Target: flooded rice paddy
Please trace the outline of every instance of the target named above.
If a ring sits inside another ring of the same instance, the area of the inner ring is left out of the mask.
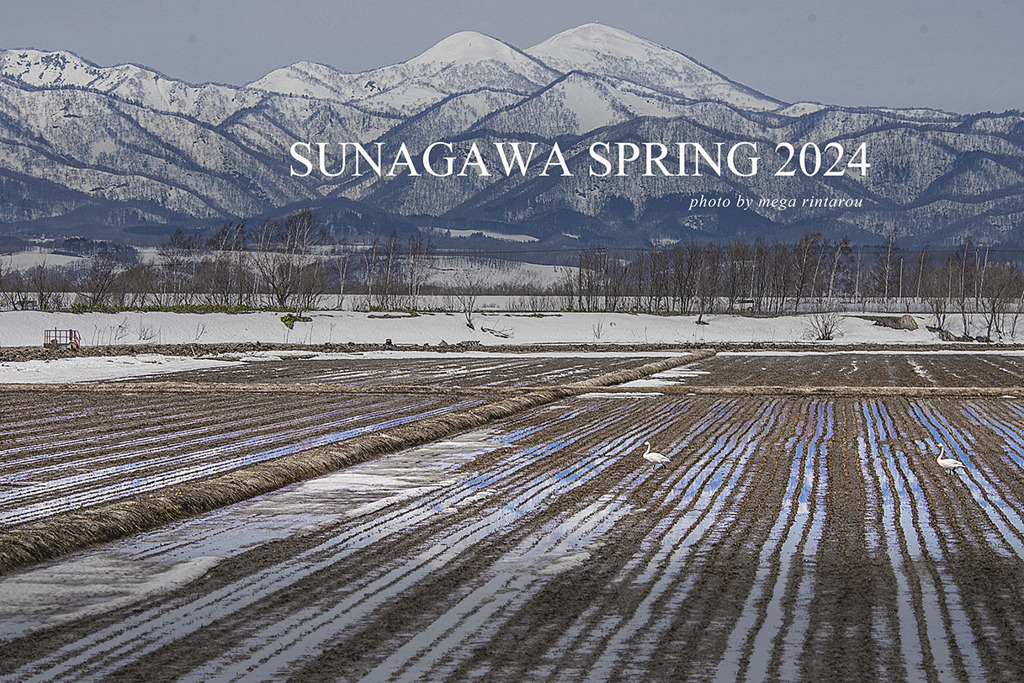
[[[404,680],[929,681],[1024,680],[1024,402],[1014,397],[935,396],[658,395],[630,388],[568,397],[448,439],[382,457],[242,503],[0,577],[0,681],[167,680]],[[774,379],[750,384],[777,385],[819,377],[833,385],[900,386],[912,376],[953,387],[982,367],[978,385],[1013,387],[1018,357],[875,354],[821,356],[748,354],[700,361],[653,378],[667,385],[739,384],[755,372]],[[246,452],[261,453],[335,436],[455,405],[451,396],[434,405],[420,394],[380,406],[381,396],[304,396],[261,417],[275,444],[253,445],[255,427],[224,427]],[[148,443],[141,419],[156,414],[165,423],[185,408],[154,395],[123,408],[139,412],[129,436],[111,436],[155,457],[180,457],[203,442],[203,416],[182,424],[179,437]],[[85,460],[111,455],[90,449],[105,432],[92,405],[70,407],[86,434],[66,432],[58,449]],[[5,416],[15,435],[46,433],[46,416]],[[5,440],[4,462],[32,461],[38,441]],[[218,415],[209,424],[231,423],[230,399],[211,395],[204,404]],[[934,462],[941,448],[967,466],[949,473]],[[671,460],[655,466],[640,457],[646,440]],[[227,446],[207,458],[211,464],[244,456]],[[39,502],[28,496],[3,508],[12,514]],[[69,478],[57,466],[32,480]],[[288,411],[318,415],[314,428]],[[814,374],[810,360],[825,364],[829,372]],[[358,426],[340,421],[364,411]]]

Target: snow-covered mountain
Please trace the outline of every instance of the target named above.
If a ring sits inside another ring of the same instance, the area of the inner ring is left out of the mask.
[[[778,109],[783,103],[731,81],[679,52],[663,47],[624,31],[600,24],[590,23],[562,32],[543,42],[526,50],[527,54],[562,72],[581,71],[631,82],[654,90],[691,100],[710,100],[724,102],[743,109],[760,111]]]
[[[497,40],[476,32],[465,31],[454,34],[407,62],[357,74],[345,74],[324,65],[303,62],[275,71],[252,83],[248,87],[269,92],[335,100],[358,106],[367,110],[401,116],[412,116],[449,96],[476,90],[531,94],[562,75],[515,48]]]
[[[136,65],[100,67],[70,53],[24,49],[0,51],[0,230],[38,229],[81,233],[179,225],[214,226],[220,222],[313,206],[338,231],[485,227],[557,242],[567,233],[602,242],[668,241],[696,233],[710,238],[814,229],[866,237],[897,232],[939,242],[971,233],[977,239],[1024,238],[1024,119],[1020,112],[966,116],[930,110],[851,109],[806,102],[786,104],[733,81],[680,53],[612,27],[591,23],[561,33],[524,51],[476,32],[458,32],[410,60],[359,74],[305,61],[275,71],[247,85],[189,84]],[[435,140],[480,145],[488,164],[497,167],[493,142],[533,143],[544,157],[557,141],[573,165],[584,167],[588,146],[596,141],[731,143],[757,141],[766,169],[783,164],[775,144],[838,141],[851,150],[865,142],[870,150],[871,173],[838,177],[708,176],[689,178],[631,176],[595,179],[583,172],[570,178],[539,177],[535,168],[525,175],[440,179],[429,177],[292,177],[290,147],[294,142],[377,142],[392,150],[404,143],[415,157]],[[747,197],[759,200],[823,197],[860,200],[858,208],[794,210],[769,202],[746,211],[687,208],[692,197]]]
[[[0,76],[36,89],[76,89],[103,94],[158,111],[181,114],[209,122],[222,120],[242,108],[256,104],[261,98],[260,93],[217,84],[194,85],[171,79],[149,69],[129,64],[112,67],[99,67],[67,51],[44,52],[36,50],[0,50]]]

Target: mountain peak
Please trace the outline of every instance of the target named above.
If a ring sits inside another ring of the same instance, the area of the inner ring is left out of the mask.
[[[733,82],[682,53],[657,44],[623,30],[596,23],[588,23],[562,32],[526,50],[527,54],[561,72],[582,71],[629,82],[692,100],[707,100],[723,102],[746,109],[765,110],[777,109],[781,103],[760,93]]]
[[[492,37],[473,31],[461,31],[445,38],[424,52],[408,61],[407,65],[419,67],[437,63],[462,65],[488,61],[511,63],[522,62],[532,62],[533,60],[517,49]]]
[[[629,52],[639,49],[633,46],[647,46],[660,47],[650,41],[624,30],[595,22],[590,22],[568,29],[558,33],[526,51],[531,52],[545,46],[559,45],[565,48],[572,46],[580,46],[592,48],[598,47],[604,51],[615,52]]]
[[[0,74],[32,86],[42,87],[83,86],[89,84],[102,74],[103,70],[70,52],[61,50],[51,52],[32,49],[13,49],[0,52]]]

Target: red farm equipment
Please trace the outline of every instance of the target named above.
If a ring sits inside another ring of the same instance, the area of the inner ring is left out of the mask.
[[[59,348],[66,347],[76,351],[81,346],[80,335],[77,330],[69,329],[53,329],[44,331],[44,337],[43,346],[49,348]]]

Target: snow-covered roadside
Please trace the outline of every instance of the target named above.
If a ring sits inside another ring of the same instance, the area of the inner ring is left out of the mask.
[[[40,346],[45,329],[78,329],[83,345],[174,344],[251,342],[304,344],[383,343],[390,339],[395,344],[433,344],[475,341],[485,345],[523,345],[569,343],[632,344],[667,344],[739,342],[793,343],[811,341],[810,315],[765,318],[717,315],[706,317],[707,325],[697,325],[693,316],[664,316],[618,313],[566,313],[558,314],[480,313],[473,315],[474,329],[467,328],[463,315],[440,313],[415,315],[327,311],[306,313],[312,322],[296,322],[291,330],[284,325],[279,314],[268,312],[237,314],[182,314],[161,312],[104,314],[47,313],[27,311],[0,312],[0,346]],[[927,344],[940,342],[936,334],[926,331],[927,316],[918,315],[918,331],[897,330],[874,325],[871,321],[846,316],[833,343]],[[824,346],[830,342],[813,342]]]

